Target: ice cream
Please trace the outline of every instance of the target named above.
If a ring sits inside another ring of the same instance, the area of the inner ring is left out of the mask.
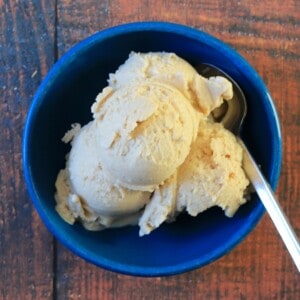
[[[227,130],[220,124],[202,119],[200,123],[197,139],[193,144],[190,152],[184,163],[179,167],[176,173],[161,186],[156,189],[151,201],[146,207],[144,212],[139,221],[140,231],[141,236],[149,233],[159,226],[165,221],[172,221],[177,214],[186,210],[190,216],[195,216],[213,206],[220,206],[228,217],[232,217],[239,207],[246,202],[245,191],[249,183],[241,166],[242,156],[242,150],[233,134]]]
[[[72,147],[67,160],[66,169],[61,171],[58,177],[56,184],[58,192],[56,196],[58,205],[58,210],[67,222],[73,224],[76,218],[80,218],[86,228],[96,230],[106,226],[112,227],[123,222],[128,223],[136,223],[141,210],[150,199],[150,193],[148,192],[129,190],[121,186],[114,184],[113,180],[103,169],[97,152],[97,148],[95,142],[95,134],[94,123],[92,121],[80,129],[78,125],[72,132],[68,132],[64,139],[67,143],[72,138]]]
[[[183,162],[189,153],[191,144],[196,138],[198,127],[199,117],[187,99],[175,88],[169,85],[155,81],[146,80],[138,84],[130,84],[110,93],[109,98],[106,91],[99,95],[92,109],[94,116],[96,129],[95,136],[99,156],[104,168],[111,174],[117,184],[134,190],[153,191],[155,187],[172,175]]]
[[[109,79],[108,82],[111,87],[116,90],[122,87],[127,86],[129,82],[138,85],[139,83],[149,79],[153,79],[158,82],[167,83],[176,88],[190,100],[194,98],[191,94],[190,87],[197,73],[191,65],[181,58],[173,53],[161,52],[151,53],[138,53],[132,52],[124,64],[120,66],[116,72],[109,75]]]
[[[190,215],[195,216],[210,207],[215,205],[220,206],[228,217],[232,217],[241,204],[245,203],[244,192],[249,183],[241,166],[243,154],[242,149],[236,141],[235,136],[220,124],[204,121],[199,127],[198,137],[191,150],[187,159],[180,167],[178,171],[177,212],[186,210]],[[202,202],[197,200],[202,198]]]
[[[84,126],[74,125],[72,130],[67,132],[63,140],[71,143],[71,151],[67,157],[65,169],[61,170],[56,181],[56,208],[62,218],[71,224],[78,220],[88,229],[95,230],[132,224],[138,224],[140,228],[140,236],[148,234],[166,221],[174,221],[178,214],[185,211],[193,217],[213,206],[221,206],[227,216],[232,216],[241,204],[245,202],[246,187],[249,183],[242,168],[242,150],[235,137],[220,124],[213,122],[209,115],[213,110],[232,97],[232,87],[230,82],[222,77],[205,78],[199,75],[191,65],[173,53],[131,53],[126,62],[114,73],[109,75],[108,84],[97,97],[92,107],[93,120]]]
[[[116,90],[128,85],[128,83],[133,83],[136,85],[148,79],[168,84],[177,89],[191,102],[196,110],[199,110],[206,116],[214,109],[222,104],[223,100],[227,100],[231,99],[233,95],[231,83],[225,78],[220,76],[207,78],[200,76],[192,66],[187,62],[173,53],[162,52],[138,53],[132,52],[126,62],[114,73],[109,75],[108,83],[111,88]]]

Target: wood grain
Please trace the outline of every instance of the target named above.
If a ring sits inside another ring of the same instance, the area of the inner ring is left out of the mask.
[[[295,158],[290,155],[295,152],[292,147],[299,145],[299,109],[297,105],[299,90],[297,83],[299,79],[299,50],[300,46],[299,9],[297,2],[288,1],[284,7],[278,2],[254,1],[250,2],[222,1],[129,1],[111,1],[101,8],[92,1],[87,1],[80,7],[80,1],[59,2],[58,14],[61,25],[57,34],[61,42],[59,54],[63,53],[76,42],[97,30],[127,22],[145,20],[160,20],[183,23],[203,30],[216,36],[230,44],[250,61],[266,82],[272,94],[282,122],[285,149],[281,182],[278,191],[282,204],[299,234],[299,204],[296,199],[300,192],[297,184],[299,169],[299,150]],[[65,282],[57,287],[58,299],[66,295],[75,299],[86,298],[117,299],[119,295],[124,299],[183,299],[216,299],[220,298],[233,299],[290,299],[300,295],[299,284],[299,277],[287,253],[269,219],[266,215],[253,233],[231,253],[217,262],[200,270],[193,271],[182,275],[167,278],[145,279],[119,275],[102,270],[77,259],[62,247],[58,246],[58,260],[62,267],[57,269],[58,282],[63,277]],[[72,15],[80,15],[80,27],[76,26]],[[294,187],[291,195],[290,186]],[[74,274],[78,280],[73,281]],[[98,12],[98,18],[94,11]]]
[[[21,164],[21,141],[24,122],[33,93],[53,62],[77,42],[95,32],[111,26],[127,22],[146,20],[159,20],[182,23],[205,31],[223,40],[239,51],[256,69],[266,83],[274,100],[280,118],[284,148],[281,178],[276,192],[285,211],[300,237],[300,108],[299,104],[300,92],[300,2],[296,0],[277,1],[173,0],[151,1],[103,0],[11,1],[0,1],[0,139],[0,279],[0,299],[186,299],[300,299],[300,277],[267,214],[251,234],[229,254],[208,266],[180,275],[163,278],[137,278],[118,274],[98,268],[78,258],[53,239],[42,224],[29,200],[24,183]]]
[[[0,299],[50,299],[53,294],[53,238],[44,227],[31,203],[25,187],[22,168],[21,144],[24,124],[29,104],[38,85],[54,61],[53,51],[54,39],[54,8],[53,3],[46,1],[0,1],[0,126],[1,130],[0,137],[0,279]]]

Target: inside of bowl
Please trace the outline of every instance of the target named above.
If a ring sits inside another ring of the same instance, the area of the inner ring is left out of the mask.
[[[209,62],[222,68],[234,78],[245,92],[249,106],[249,112],[244,126],[243,137],[269,180],[276,182],[276,167],[274,163],[276,156],[274,149],[279,146],[276,134],[276,117],[270,113],[272,108],[269,103],[269,95],[261,91],[261,86],[252,80],[236,59],[227,48],[215,47],[216,41],[205,35],[199,40],[197,36],[175,32],[161,32],[157,30],[142,30],[125,33],[115,32],[94,36],[65,55],[52,70],[39,90],[34,101],[27,130],[27,164],[31,193],[36,206],[45,222],[58,239],[77,254],[94,263],[107,268],[130,274],[149,275],[157,275],[177,273],[206,264],[226,253],[243,238],[252,229],[263,213],[263,208],[256,196],[239,210],[233,218],[227,218],[219,208],[213,208],[195,218],[184,215],[180,216],[176,222],[164,225],[150,235],[142,238],[138,238],[138,228],[134,226],[97,232],[86,231],[79,223],[72,227],[60,219],[54,208],[55,204],[54,196],[55,190],[54,183],[58,172],[65,165],[65,156],[70,148],[60,140],[73,122],[84,124],[92,119],[90,108],[96,96],[106,84],[109,73],[115,71],[126,59],[131,51],[147,52],[152,51],[174,52],[194,65],[203,62]]]

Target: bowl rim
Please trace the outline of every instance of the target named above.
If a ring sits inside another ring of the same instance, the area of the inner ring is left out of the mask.
[[[91,263],[100,267],[116,272],[129,275],[149,277],[158,276],[166,276],[178,274],[202,267],[222,257],[241,242],[255,227],[264,214],[265,209],[260,201],[256,209],[250,216],[247,228],[236,232],[227,243],[222,245],[222,249],[217,248],[208,255],[171,266],[158,267],[134,266],[113,261],[99,256],[89,252],[82,247],[74,247],[72,242],[69,238],[62,235],[55,223],[52,222],[42,202],[39,198],[36,188],[33,183],[32,176],[29,151],[30,145],[30,137],[32,129],[32,120],[37,116],[39,108],[42,103],[45,88],[53,83],[59,75],[59,71],[62,67],[67,66],[72,57],[83,51],[88,47],[112,37],[135,32],[148,31],[153,31],[176,34],[182,36],[209,44],[213,47],[222,47],[222,49],[231,60],[235,62],[249,74],[248,76],[256,79],[256,84],[263,95],[265,99],[265,104],[268,110],[272,115],[275,126],[272,131],[273,137],[277,151],[273,152],[275,156],[269,179],[271,187],[275,189],[278,183],[282,160],[282,141],[279,120],[274,103],[266,86],[254,68],[234,49],[229,45],[208,33],[199,29],[176,23],[156,21],[144,21],[121,24],[99,31],[82,40],[68,50],[51,68],[48,73],[42,81],[35,94],[29,109],[25,124],[22,145],[23,167],[26,185],[31,199],[42,220],[50,232],[66,247],[78,256]]]

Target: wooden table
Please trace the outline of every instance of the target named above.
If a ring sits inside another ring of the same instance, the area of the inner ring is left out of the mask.
[[[267,214],[252,233],[229,254],[208,266],[180,275],[163,278],[138,278],[113,273],[87,263],[64,248],[45,228],[31,202],[23,178],[21,146],[24,123],[28,109],[35,91],[48,71],[57,59],[73,45],[94,32],[121,23],[145,20],[162,20],[186,24],[214,35],[234,47],[254,66],[265,81],[273,97],[281,121],[284,151],[281,177],[277,191],[280,201],[296,232],[300,236],[300,64],[300,0],[265,0],[237,1],[207,0],[202,1],[175,0],[151,1],[127,0],[72,0],[30,0],[26,1],[0,0],[0,194],[0,299],[300,299],[300,277]]]

